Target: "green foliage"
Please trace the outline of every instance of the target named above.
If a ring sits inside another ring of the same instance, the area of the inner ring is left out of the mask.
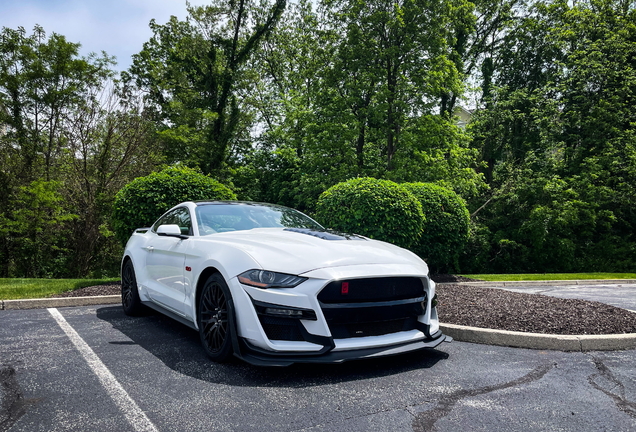
[[[112,218],[115,235],[124,244],[136,228],[148,227],[165,212],[181,202],[195,200],[235,200],[236,196],[231,190],[219,182],[192,169],[185,167],[169,167],[161,171],[134,180],[125,186],[117,193],[113,207],[113,214]]]
[[[389,242],[402,247],[409,247],[415,244],[421,236],[424,224],[426,220],[422,211],[422,206],[414,196],[394,182],[369,178],[358,178],[334,185],[323,193],[318,200],[316,218],[326,226],[344,232],[361,234],[372,238]]]
[[[78,217],[67,212],[63,205],[64,200],[59,191],[60,183],[37,180],[26,186],[20,187],[15,202],[16,208],[9,213],[0,214],[0,232],[4,237],[9,255],[6,264],[9,269],[8,273],[17,274],[33,277],[55,277],[64,274],[66,270],[65,259],[67,251],[63,242],[64,234],[68,232],[70,222]]]
[[[624,2],[609,0],[572,2],[558,1],[536,2],[527,16],[518,20],[506,36],[507,42],[493,63],[495,70],[485,107],[476,117],[472,130],[486,168],[484,173],[493,190],[477,204],[476,222],[488,229],[480,231],[488,246],[482,269],[474,267],[473,272],[581,271],[591,269],[606,271],[634,271],[636,263],[636,188],[636,112],[633,108],[636,101],[636,69],[633,64],[636,53],[636,9]]]
[[[209,6],[190,7],[188,19],[149,24],[153,34],[119,84],[113,82],[112,59],[106,55],[78,57],[79,45],[37,27],[31,32],[2,28],[0,41],[0,276],[113,274],[123,241],[134,228],[151,223],[161,212],[184,198],[168,203],[156,189],[150,202],[159,207],[149,218],[114,227],[109,224],[116,193],[132,179],[149,174],[161,163],[194,166],[235,187],[241,198],[285,204],[313,214],[322,191],[353,178],[374,177],[398,182],[430,182],[452,190],[467,200],[472,213],[469,238],[459,263],[462,271],[577,271],[581,270],[634,271],[636,263],[636,9],[633,2],[614,0],[474,0],[398,0],[394,2],[345,0],[297,1],[287,7],[286,0],[213,0]],[[382,238],[414,246],[418,228],[406,239],[390,232],[404,232],[395,222],[376,219],[346,228]],[[478,105],[468,129],[459,128],[453,116],[457,104]],[[457,268],[456,257],[420,250],[435,268]]]
[[[123,185],[138,176],[147,174],[160,162],[155,143],[148,139],[153,127],[142,113],[143,107],[135,93],[123,93],[113,80],[115,73],[110,68],[115,62],[105,54],[80,57],[78,53],[80,45],[66,40],[64,36],[53,33],[49,35],[37,25],[30,35],[22,28],[14,29],[2,28],[0,35],[0,185],[1,231],[3,238],[0,244],[0,276],[77,276],[117,274],[122,247],[113,238],[109,221],[114,195]],[[58,215],[75,214],[73,222],[59,220]],[[38,214],[31,204],[43,208]]]
[[[451,190],[432,183],[402,183],[401,186],[410,192],[420,201],[426,220],[422,236],[417,244],[411,249],[426,261],[433,273],[450,273],[459,271],[459,258],[468,240],[470,217],[465,203],[461,197]]]
[[[453,37],[450,28],[455,25],[471,29],[473,19],[470,3],[458,0],[435,1],[415,0],[388,2],[373,0],[362,2],[354,0],[334,1],[327,0],[323,3],[329,7],[325,19],[329,24],[334,35],[332,64],[324,73],[324,90],[318,111],[326,125],[331,125],[330,142],[349,147],[357,165],[361,167],[369,163],[390,171],[397,167],[395,159],[403,152],[408,154],[411,147],[422,141],[417,139],[421,131],[417,126],[418,119],[434,112],[432,101],[447,93],[461,94],[462,88],[461,76],[454,62],[449,57],[449,42]],[[348,133],[335,134],[338,129]],[[433,121],[442,120],[438,115]]]
[[[463,92],[462,77],[450,53],[454,32],[470,32],[473,27],[472,3],[461,0],[447,0],[433,3],[420,0],[388,3],[374,0],[365,2],[344,1],[323,1],[315,9],[309,0],[290,5],[252,64],[262,79],[256,91],[249,99],[264,127],[257,141],[259,147],[245,161],[257,178],[255,182],[232,178],[235,184],[259,184],[252,192],[258,200],[273,201],[313,213],[319,194],[337,183],[360,177],[384,178],[398,182],[413,181],[446,182],[446,186],[466,196],[475,195],[483,188],[483,179],[476,171],[476,150],[469,148],[469,139],[449,116],[439,114],[439,101],[443,94],[456,99]]]

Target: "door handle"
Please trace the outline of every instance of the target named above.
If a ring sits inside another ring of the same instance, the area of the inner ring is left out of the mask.
[[[154,251],[154,247],[152,246],[148,246],[145,248],[148,252],[152,252]]]

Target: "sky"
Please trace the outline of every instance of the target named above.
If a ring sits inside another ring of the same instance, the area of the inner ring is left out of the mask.
[[[114,68],[121,71],[128,68],[132,61],[131,56],[141,50],[143,45],[152,35],[148,25],[153,18],[160,24],[166,23],[172,14],[183,20],[187,17],[186,0],[0,0],[0,26],[15,29],[22,26],[30,36],[35,25],[40,24],[48,35],[54,32],[63,35],[70,42],[81,44],[80,55],[85,56],[92,52],[99,53],[105,51],[108,55],[115,56],[118,65]],[[190,0],[190,4],[195,5],[209,4],[211,0]]]

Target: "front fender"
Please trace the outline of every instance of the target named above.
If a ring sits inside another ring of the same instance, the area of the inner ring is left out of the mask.
[[[210,274],[217,271],[221,274],[230,288],[233,298],[244,294],[235,291],[229,282],[233,278],[247,270],[261,267],[260,263],[247,253],[239,249],[224,246],[222,247],[217,247],[212,250],[204,250],[197,254],[197,246],[194,241],[188,249],[188,253],[185,260],[185,276],[184,280],[186,287],[185,311],[188,318],[196,325],[196,319],[197,295],[200,288]]]

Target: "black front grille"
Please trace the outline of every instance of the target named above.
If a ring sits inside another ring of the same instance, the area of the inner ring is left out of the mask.
[[[425,313],[427,302],[427,295],[421,279],[412,277],[388,277],[335,281],[328,284],[318,295],[322,310],[333,337],[337,339],[384,335],[418,328],[417,317]]]
[[[318,300],[322,303],[326,304],[341,303],[356,303],[389,301],[400,300],[421,297],[424,293],[424,288],[421,279],[410,277],[389,277],[385,278],[373,278],[336,281],[330,283],[322,289],[318,296]],[[343,290],[343,283],[347,285]]]
[[[303,337],[299,326],[302,325],[299,320],[295,319],[273,317],[264,315],[259,315],[260,322],[269,340],[303,341],[305,340]]]

